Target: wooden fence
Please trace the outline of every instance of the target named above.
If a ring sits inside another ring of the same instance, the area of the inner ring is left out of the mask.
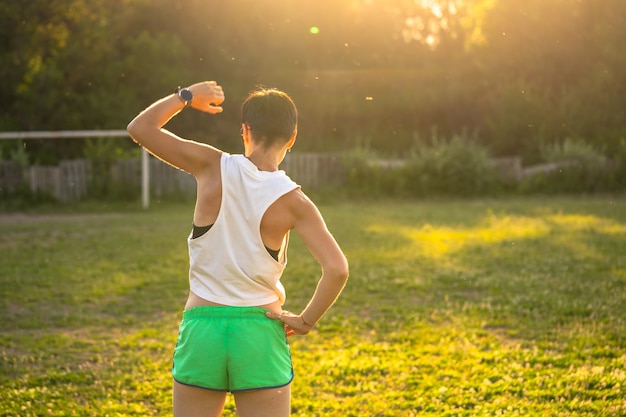
[[[345,170],[344,155],[337,153],[288,153],[281,166],[289,175],[292,179],[306,189],[316,189],[328,187],[338,187],[344,184],[345,180]]]
[[[31,166],[26,169],[22,168],[19,163],[12,161],[0,162],[0,196],[10,193],[25,185],[34,193],[41,193],[50,195],[63,202],[80,200],[86,195],[91,177],[91,163],[86,160],[62,161],[58,166]]]
[[[150,181],[150,191],[153,196],[160,197],[175,193],[189,195],[193,195],[196,190],[196,186],[194,178],[190,175],[171,166],[166,164],[155,158],[150,157],[149,163]],[[112,178],[120,184],[127,184],[139,188],[141,183],[141,163],[139,159],[125,159],[118,161],[112,168]]]
[[[95,180],[91,162],[87,160],[64,161],[54,167],[32,166],[24,171],[16,161],[0,162],[0,198],[25,183],[31,191],[48,194],[63,202],[78,201],[85,197]],[[345,153],[299,153],[288,153],[281,167],[295,181],[305,189],[312,190],[329,187],[341,187],[345,182],[346,176]],[[150,194],[157,197],[172,195],[195,195],[196,185],[193,177],[150,156]],[[137,158],[117,161],[111,168],[110,178],[121,186],[139,190],[141,186],[141,160]],[[558,169],[561,165],[553,164],[523,168],[519,157],[494,159],[493,162],[499,169],[501,177],[513,180],[520,180],[536,172],[543,172]],[[375,163],[383,168],[392,169],[402,166],[407,161],[401,160],[380,160]]]
[[[94,172],[90,161],[82,159],[62,162],[57,166],[32,166],[24,169],[15,161],[0,162],[0,197],[15,190],[22,184],[27,185],[31,192],[47,194],[62,202],[79,201],[88,194],[90,186],[99,181]],[[291,177],[295,181],[307,189],[340,186],[344,183],[345,173],[342,154],[312,153],[289,153],[281,166]],[[196,185],[193,177],[162,162],[156,158],[150,157],[150,193],[157,197],[175,194],[184,195],[195,195]],[[110,178],[120,186],[139,189],[141,185],[141,159],[123,159],[113,164],[110,171]]]
[[[0,162],[0,196],[4,193],[13,191],[19,187],[23,182],[23,171],[20,165],[17,161],[7,161],[3,162]]]

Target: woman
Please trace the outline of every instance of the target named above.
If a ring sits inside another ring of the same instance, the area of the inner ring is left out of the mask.
[[[241,132],[245,155],[231,155],[209,145],[181,138],[162,128],[170,119],[187,106],[213,115],[223,112],[224,91],[217,83],[210,81],[195,84],[153,103],[129,124],[128,131],[132,138],[158,158],[194,176],[197,183],[197,196],[193,219],[193,230],[188,239],[190,260],[190,292],[183,314],[173,365],[173,407],[175,417],[221,416],[227,392],[234,394],[238,415],[243,417],[286,416],[290,415],[290,384],[294,376],[286,336],[307,334],[336,300],[348,279],[348,263],[340,248],[328,230],[316,206],[278,166],[294,144],[297,132],[297,110],[291,98],[283,92],[272,89],[261,89],[250,94],[243,104]],[[321,276],[311,300],[299,315],[281,310],[286,295],[280,279],[286,264],[288,239],[291,229],[299,234],[321,267]]]

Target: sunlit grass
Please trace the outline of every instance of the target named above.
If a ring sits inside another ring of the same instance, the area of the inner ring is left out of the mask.
[[[515,240],[537,237],[547,233],[549,229],[546,224],[539,219],[523,217],[505,217],[499,218],[493,215],[489,215],[480,226],[467,228],[443,226],[436,227],[429,224],[423,225],[418,228],[399,225],[373,225],[368,229],[373,232],[395,235],[402,240],[409,242],[409,250],[415,250],[423,257],[435,259],[445,258],[466,247],[481,244],[491,244],[506,241],[514,244]]]
[[[342,203],[320,207],[351,262],[351,278],[343,296],[313,334],[291,340],[295,371],[293,416],[448,416],[505,415],[618,416],[626,413],[626,207],[624,198],[599,197],[591,198],[443,201],[393,201]],[[0,415],[161,416],[170,415],[171,355],[187,287],[186,237],[189,231],[191,207],[165,205],[150,211],[43,219],[39,221],[0,222]],[[285,283],[288,291],[288,309],[298,311],[308,301],[320,271],[297,237],[293,237]],[[235,416],[234,403],[229,398],[225,416]]]

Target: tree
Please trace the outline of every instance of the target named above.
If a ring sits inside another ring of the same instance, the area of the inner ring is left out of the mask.
[[[624,28],[626,13],[626,3],[615,0],[583,0],[576,2],[565,0],[529,0],[524,2],[498,2],[487,18],[484,27],[486,43],[480,52],[480,60],[484,65],[485,93],[482,98],[486,124],[485,137],[496,149],[510,153],[521,152],[527,155],[536,154],[542,144],[563,140],[568,137],[581,137],[588,141],[607,144],[624,135],[624,113],[615,110],[624,107],[624,58],[620,50],[626,39]]]
[[[0,51],[2,84],[0,88],[0,130],[123,128],[131,117],[151,102],[180,86],[211,77],[226,87],[225,112],[209,124],[203,116],[188,111],[173,121],[171,128],[184,135],[203,137],[231,150],[238,149],[239,103],[257,83],[278,87],[293,95],[300,108],[300,149],[318,150],[345,149],[366,143],[379,152],[399,153],[412,146],[416,138],[428,138],[434,130],[441,138],[469,132],[498,155],[521,154],[532,160],[544,144],[577,136],[611,151],[625,134],[626,58],[621,49],[626,41],[626,3],[620,0],[529,0],[522,2],[495,0],[324,0],[309,2],[290,0],[173,1],[165,0],[34,0],[21,4],[0,2]],[[28,148],[39,160],[78,156],[82,152],[78,143],[28,141]]]

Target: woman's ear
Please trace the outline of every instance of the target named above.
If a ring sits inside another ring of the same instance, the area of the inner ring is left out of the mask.
[[[249,141],[249,137],[250,129],[245,123],[242,123],[241,128],[241,136],[244,141]]]
[[[248,156],[250,149],[249,151],[250,143],[250,128],[244,123],[242,123],[241,132],[241,137],[244,149],[244,156]]]
[[[288,143],[287,144],[287,148],[290,150],[293,146],[295,142],[297,134],[297,128],[296,128],[293,133]]]

